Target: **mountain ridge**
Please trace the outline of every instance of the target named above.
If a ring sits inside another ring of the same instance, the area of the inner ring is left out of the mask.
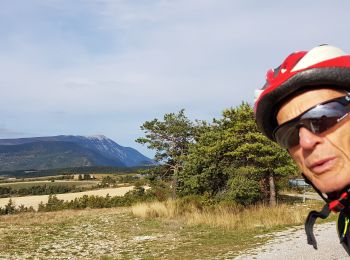
[[[140,153],[136,149],[129,147],[123,147],[112,140],[102,135],[89,136],[71,135],[61,135],[57,136],[35,137],[11,139],[0,139],[0,171],[34,169],[40,170],[69,167],[96,166],[106,166],[133,167],[149,165],[153,165],[154,161]]]

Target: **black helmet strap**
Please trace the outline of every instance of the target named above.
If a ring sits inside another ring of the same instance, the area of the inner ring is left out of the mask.
[[[317,242],[313,233],[313,229],[315,222],[317,218],[326,219],[329,215],[331,211],[336,212],[336,213],[340,212],[342,216],[350,217],[350,187],[345,188],[342,192],[336,192],[327,194],[327,199],[322,193],[319,189],[314,186],[313,183],[308,180],[304,174],[302,174],[306,182],[312,186],[315,190],[322,198],[326,203],[321,211],[317,211],[313,210],[308,215],[305,222],[305,230],[307,237],[307,243],[317,249]],[[348,254],[350,255],[350,250],[349,250],[347,241],[345,241],[345,234],[347,231],[348,226],[346,224],[346,230],[339,235],[340,239],[340,242],[343,246]]]
[[[313,228],[316,220],[318,218],[326,219],[329,215],[330,214],[330,210],[327,203],[326,203],[320,212],[314,210],[310,212],[309,213],[306,219],[305,224],[305,230],[307,237],[307,242],[308,244],[313,246],[315,250],[316,248],[317,250],[317,242],[313,232]]]

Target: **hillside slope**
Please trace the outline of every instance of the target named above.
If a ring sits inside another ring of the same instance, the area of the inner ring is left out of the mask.
[[[121,146],[112,140],[104,136],[92,136],[88,137],[82,136],[63,136],[42,137],[11,139],[0,139],[0,171],[7,171],[33,169],[39,170],[71,167],[94,166],[107,166],[130,167],[149,165],[155,164],[153,161],[132,148]]]

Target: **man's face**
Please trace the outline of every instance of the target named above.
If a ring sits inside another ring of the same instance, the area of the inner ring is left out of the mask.
[[[299,145],[293,147],[288,150],[291,156],[295,161],[299,168],[312,183],[322,192],[326,193],[340,190],[350,184],[350,116],[348,116],[330,129],[320,134],[314,134],[305,128],[300,128],[299,133]],[[284,103],[278,112],[277,119],[279,125],[296,117],[308,109],[322,102],[345,95],[345,93],[340,91],[329,89],[318,89],[305,92]]]

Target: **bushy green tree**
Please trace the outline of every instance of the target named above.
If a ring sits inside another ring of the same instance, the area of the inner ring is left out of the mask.
[[[155,119],[151,121],[147,121],[140,127],[145,133],[145,137],[136,139],[137,143],[146,144],[149,149],[155,150],[155,160],[169,166],[173,171],[181,166],[183,155],[187,154],[189,144],[193,142],[194,136],[194,125],[185,115],[184,108],[177,113],[173,113],[165,114],[162,121]]]
[[[163,120],[155,119],[150,121],[146,121],[140,128],[145,132],[145,137],[136,139],[136,142],[147,145],[148,148],[155,151],[155,160],[161,165],[157,168],[150,169],[151,171],[156,172],[163,171],[159,176],[168,177],[172,177],[172,186],[175,192],[177,184],[177,178],[178,172],[182,170],[184,161],[187,155],[190,144],[194,142],[197,131],[198,131],[196,125],[185,116],[184,108],[177,113],[164,114]],[[174,192],[172,196],[176,196]]]
[[[251,202],[256,201],[256,184],[259,185],[261,198],[269,199],[271,205],[275,205],[276,201],[275,178],[284,175],[293,174],[296,170],[295,166],[292,162],[285,150],[281,149],[258,131],[254,118],[253,109],[246,103],[242,103],[239,107],[224,110],[222,119],[214,119],[213,123],[201,134],[196,143],[192,144],[184,165],[184,170],[179,173],[179,180],[178,191],[182,194],[201,194],[208,193],[212,196],[219,194],[226,194],[240,201],[244,200],[244,194],[246,194],[246,199]]]
[[[232,176],[228,180],[226,187],[225,198],[223,199],[236,202],[242,205],[249,205],[255,203],[263,198],[261,193],[261,189],[259,183],[256,178],[252,177],[252,174],[255,170],[255,168],[249,167],[241,167],[236,169],[232,172]]]

